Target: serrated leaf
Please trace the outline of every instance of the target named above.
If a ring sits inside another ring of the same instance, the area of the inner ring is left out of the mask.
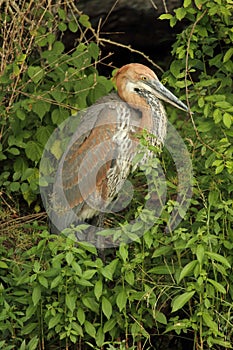
[[[180,309],[192,298],[195,293],[195,291],[189,291],[191,292],[186,292],[178,296],[173,300],[172,305],[172,312],[175,312]]]
[[[110,302],[107,298],[103,296],[102,299],[102,310],[104,314],[107,318],[107,319],[111,319],[110,318],[112,314],[112,306]]]
[[[127,299],[127,295],[124,289],[123,290],[119,292],[116,299],[116,303],[120,311],[120,312],[126,307]]]
[[[183,269],[181,270],[179,278],[179,282],[185,277],[189,275],[195,268],[197,264],[197,260],[195,260],[190,262],[186,265],[185,265]]]

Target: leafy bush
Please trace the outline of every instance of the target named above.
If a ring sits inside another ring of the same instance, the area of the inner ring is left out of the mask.
[[[179,117],[176,110],[168,107],[169,118],[179,131],[186,143],[192,159],[194,174],[193,195],[190,207],[179,227],[165,234],[163,229],[167,222],[172,208],[176,204],[172,192],[178,181],[167,164],[168,187],[170,196],[158,222],[139,239],[129,245],[122,244],[118,249],[107,251],[105,261],[99,258],[95,247],[84,243],[75,244],[69,231],[59,237],[50,235],[45,231],[35,237],[30,249],[14,246],[9,248],[9,239],[2,238],[0,267],[2,271],[0,297],[0,322],[1,346],[5,349],[47,349],[72,347],[81,349],[92,348],[167,348],[171,347],[205,349],[231,349],[233,340],[233,284],[231,267],[233,263],[233,233],[232,226],[233,214],[232,109],[232,37],[231,0],[184,0],[183,6],[175,11],[174,15],[164,14],[162,19],[169,19],[171,27],[178,21],[186,20],[187,27],[178,37],[173,47],[174,60],[162,79],[176,90],[178,96],[185,95],[194,114],[185,120]],[[4,170],[0,178],[1,184],[9,191],[21,191],[29,203],[34,200],[38,190],[37,177],[39,156],[50,133],[68,114],[69,108],[81,109],[111,89],[111,84],[99,76],[92,63],[98,59],[99,48],[93,43],[80,43],[71,55],[64,52],[64,47],[56,36],[47,37],[43,28],[48,27],[53,35],[54,12],[48,10],[41,13],[40,30],[27,32],[28,43],[33,42],[26,56],[20,51],[18,55],[10,55],[1,81],[4,89],[8,89],[8,97],[1,91],[3,120],[2,154]],[[89,27],[87,16],[67,21],[59,3],[58,24],[60,31],[65,30],[67,25],[78,32],[80,24]]]
[[[112,88],[112,83],[103,76],[99,76],[95,66],[99,59],[100,50],[94,42],[86,42],[84,38],[87,31],[92,29],[86,15],[82,15],[75,7],[73,1],[69,2],[67,7],[59,1],[50,8],[46,1],[36,1],[33,5],[29,2],[25,2],[21,10],[17,11],[7,2],[5,11],[1,13],[2,24],[1,39],[4,44],[4,53],[2,57],[1,67],[3,72],[0,79],[1,86],[0,94],[1,128],[0,159],[3,171],[0,176],[0,184],[9,194],[16,193],[21,193],[29,205],[36,200],[39,192],[38,187],[38,165],[45,145],[54,128],[64,120],[72,113],[88,106],[101,96],[107,94]],[[72,32],[80,36],[77,46],[70,52],[65,52],[65,47],[60,38],[67,28]],[[15,38],[9,43],[8,36]],[[19,30],[19,24],[23,29]]]

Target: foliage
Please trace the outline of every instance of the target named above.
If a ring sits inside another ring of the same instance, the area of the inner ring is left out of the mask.
[[[90,23],[87,16],[80,13],[74,6],[73,1],[68,2],[68,7],[60,2],[50,6],[46,0],[33,2],[24,2],[20,11],[16,11],[13,5],[8,2],[5,5],[5,11],[1,13],[1,40],[4,44],[2,51],[0,87],[0,105],[1,119],[0,158],[2,171],[0,177],[0,184],[8,194],[21,193],[29,205],[36,200],[39,192],[38,187],[38,165],[45,145],[54,128],[71,114],[95,102],[100,96],[105,95],[112,89],[112,84],[104,76],[99,76],[95,66],[99,59],[99,48],[95,43],[82,40],[90,29]],[[71,52],[66,52],[62,39],[67,27],[79,37],[77,46]],[[14,40],[9,43],[8,37],[14,36]]]
[[[183,120],[175,109],[168,108],[170,119],[186,142],[192,159],[194,174],[193,195],[190,207],[181,224],[172,232],[164,233],[164,229],[175,201],[173,191],[177,184],[171,164],[166,165],[169,200],[156,224],[135,242],[105,252],[105,260],[100,259],[95,247],[84,243],[75,244],[70,230],[59,236],[49,235],[46,230],[35,236],[30,248],[9,243],[9,238],[2,236],[0,268],[1,272],[0,307],[0,346],[5,349],[34,349],[73,348],[78,349],[151,348],[182,348],[182,342],[189,341],[187,347],[199,349],[231,349],[233,341],[233,284],[231,267],[233,263],[233,211],[232,112],[232,96],[231,92],[233,67],[231,0],[184,0],[183,6],[175,11],[174,15],[165,14],[160,17],[169,20],[171,26],[184,19],[187,25],[184,31],[178,35],[172,51],[174,58],[169,71],[164,74],[163,81],[175,89],[177,96],[186,97],[193,113],[189,119]],[[69,114],[68,110],[83,108],[111,89],[111,84],[99,76],[93,64],[98,59],[99,50],[96,44],[84,41],[86,30],[91,30],[89,20],[85,15],[69,18],[59,2],[57,11],[35,11],[39,25],[36,31],[25,23],[23,38],[28,41],[20,47],[13,48],[2,65],[4,72],[1,78],[1,105],[2,151],[3,171],[0,177],[1,184],[8,191],[21,191],[28,203],[35,199],[38,191],[37,168],[43,146],[53,129]],[[55,17],[59,28],[63,33],[69,25],[70,30],[80,34],[79,44],[73,52],[66,53],[54,27]],[[5,21],[5,34],[11,22],[9,14]],[[45,33],[46,26],[50,34]],[[165,151],[162,157],[166,161]]]

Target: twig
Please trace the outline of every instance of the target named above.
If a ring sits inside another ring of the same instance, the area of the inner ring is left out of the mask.
[[[134,49],[129,45],[125,45],[121,43],[113,41],[109,39],[101,38],[99,38],[99,42],[103,42],[120,47],[130,50],[130,51],[138,54],[142,56],[155,67],[163,73],[164,73],[164,70],[159,66],[151,59],[146,55],[142,52],[138,50]]]

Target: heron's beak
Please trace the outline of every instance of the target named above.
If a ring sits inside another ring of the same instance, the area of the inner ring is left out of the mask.
[[[154,94],[157,98],[169,103],[182,110],[188,112],[189,110],[187,106],[182,102],[174,95],[158,80],[154,80],[156,79],[144,82],[147,86],[147,88],[149,87],[150,92]]]

